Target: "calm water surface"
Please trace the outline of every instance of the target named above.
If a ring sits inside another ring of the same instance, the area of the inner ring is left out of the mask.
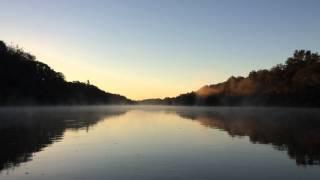
[[[174,180],[237,179],[320,179],[320,109],[261,108],[223,108],[165,107],[121,106],[97,107],[88,107],[22,108],[12,109],[8,108],[0,109],[0,180],[21,179],[25,180],[34,179],[47,179],[51,180],[68,179],[110,179],[121,180],[170,179]]]

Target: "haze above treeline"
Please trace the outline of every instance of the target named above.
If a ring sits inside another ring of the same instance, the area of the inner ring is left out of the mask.
[[[204,86],[198,90],[173,97],[161,99],[150,99],[138,101],[131,100],[121,95],[106,92],[93,85],[88,82],[82,82],[76,81],[70,82],[66,81],[64,76],[61,72],[57,72],[44,63],[37,61],[35,56],[17,47],[10,47],[0,40],[0,79],[1,83],[0,96],[0,106],[30,105],[93,105],[116,104],[146,104],[169,105],[208,106],[291,106],[320,107],[320,57],[318,53],[314,53],[307,50],[295,50],[292,56],[287,59],[284,64],[280,64],[276,65],[270,69],[259,70],[250,72],[247,77],[231,77],[226,81],[216,84]]]

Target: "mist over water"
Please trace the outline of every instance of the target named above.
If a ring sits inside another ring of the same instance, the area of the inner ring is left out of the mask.
[[[320,109],[268,108],[238,107],[192,107],[158,106],[82,106],[80,107],[48,107],[0,108],[0,179],[125,179],[252,179],[318,179],[320,175]]]

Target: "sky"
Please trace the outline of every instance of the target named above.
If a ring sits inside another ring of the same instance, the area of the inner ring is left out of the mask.
[[[39,61],[46,63],[55,70],[63,73],[68,81],[79,80],[85,82],[89,80],[93,84],[108,92],[120,94],[136,100],[151,98],[173,97],[179,94],[196,90],[205,85],[223,82],[231,76],[246,76],[250,71],[270,67],[283,62],[292,54],[295,49],[305,49],[320,52],[320,0],[314,0],[67,0],[0,0],[0,39],[11,45],[18,45],[26,51],[35,55]]]

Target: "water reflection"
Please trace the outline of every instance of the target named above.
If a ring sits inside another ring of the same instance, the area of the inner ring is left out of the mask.
[[[203,125],[207,127],[220,129],[226,131],[231,137],[242,136],[248,136],[252,143],[268,144],[272,144],[276,150],[287,151],[289,157],[296,160],[297,165],[320,165],[320,113],[318,109],[300,109],[266,108],[221,108],[209,111],[205,109],[200,110],[178,111],[178,114],[184,118],[191,119],[198,121]]]
[[[101,134],[90,139],[94,143],[100,143],[99,138],[107,139],[105,130],[113,133],[125,134],[122,138],[118,137],[120,141],[114,153],[113,163],[120,161],[124,163],[128,160],[136,161],[130,153],[146,153],[138,156],[145,158],[140,162],[140,169],[151,167],[145,162],[154,161],[163,162],[167,156],[168,160],[172,160],[172,164],[179,164],[174,159],[181,161],[192,158],[193,163],[202,164],[205,160],[209,164],[218,159],[209,159],[212,153],[223,153],[216,149],[212,149],[214,139],[236,137],[248,137],[251,143],[272,145],[276,150],[286,151],[290,158],[294,159],[297,165],[320,165],[320,113],[318,109],[293,109],[261,108],[205,108],[183,107],[79,107],[69,108],[62,107],[58,108],[50,108],[0,109],[0,170],[14,168],[25,162],[31,161],[34,154],[54,143],[65,139],[65,132],[83,130],[90,132],[90,128],[109,118],[111,122],[107,121]],[[227,137],[221,136],[214,137],[215,134],[207,134],[207,138],[201,139],[204,135],[199,131],[203,131],[204,126],[213,131],[219,129],[228,133]],[[220,159],[219,163],[225,162],[240,163],[229,159]],[[191,150],[187,150],[187,146],[199,146]],[[118,158],[125,152],[127,159]],[[80,153],[86,155],[91,153],[84,150]],[[106,141],[105,147],[113,144]],[[183,164],[175,167],[181,167],[188,164],[181,162]],[[101,161],[101,157],[97,155],[96,160]],[[116,172],[113,168],[109,168],[110,172]],[[173,170],[168,163],[168,170]],[[197,168],[191,164],[189,168]],[[105,168],[100,173],[106,173]],[[110,126],[114,126],[114,133]],[[194,124],[196,124],[202,129],[197,128]],[[94,146],[98,149],[103,146]],[[191,124],[182,122],[195,122]],[[204,144],[199,144],[202,139]],[[191,172],[186,168],[186,173]],[[108,152],[112,155],[112,149]],[[204,172],[210,174],[210,170]],[[183,132],[178,130],[184,128]],[[121,130],[117,129],[121,125]],[[135,132],[130,132],[131,128]]]
[[[31,161],[33,153],[38,152],[49,145],[63,138],[63,134],[67,129],[72,130],[76,130],[85,128],[88,132],[90,127],[94,125],[101,120],[111,116],[117,116],[126,112],[121,108],[110,108],[106,109],[97,107],[74,107],[72,108],[61,107],[57,108],[32,108],[12,109],[8,108],[0,110],[0,140],[1,144],[0,153],[0,171],[4,169],[16,167],[21,163]]]

